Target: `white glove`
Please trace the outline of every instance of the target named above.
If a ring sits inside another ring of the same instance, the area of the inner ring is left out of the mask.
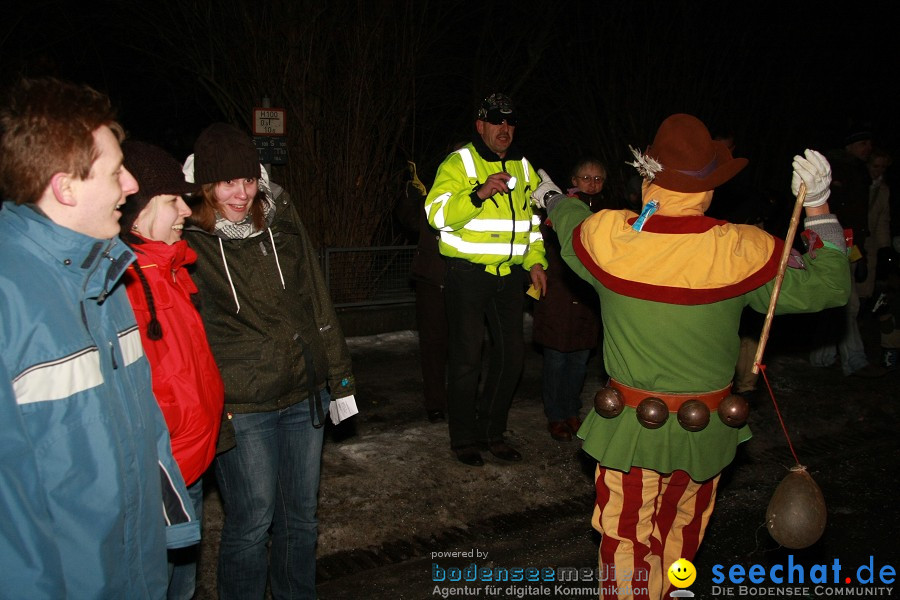
[[[808,207],[818,207],[825,203],[830,195],[830,184],[832,180],[830,164],[822,154],[814,150],[808,149],[804,151],[805,158],[798,155],[793,158],[793,171],[791,189],[794,196],[798,195],[801,181],[806,184],[807,191],[803,206]]]
[[[554,196],[563,193],[560,189],[551,179],[548,173],[542,169],[538,169],[538,173],[542,181],[531,194],[531,200],[534,205],[542,209],[546,208],[547,201]]]

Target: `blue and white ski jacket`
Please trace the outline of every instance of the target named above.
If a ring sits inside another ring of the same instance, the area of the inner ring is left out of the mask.
[[[172,453],[166,424],[152,394],[150,370],[124,286],[116,283],[134,256],[121,240],[98,240],[56,225],[34,207],[7,202],[0,212],[0,566],[0,598],[165,598],[167,586],[167,548],[185,547],[199,541],[200,528]]]

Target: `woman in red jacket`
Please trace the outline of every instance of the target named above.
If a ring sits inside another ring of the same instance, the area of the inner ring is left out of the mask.
[[[192,301],[197,289],[185,268],[196,260],[196,255],[181,238],[184,221],[192,213],[180,194],[198,191],[198,187],[185,181],[180,164],[161,148],[140,142],[127,141],[123,145],[124,165],[138,181],[140,191],[128,197],[120,218],[121,237],[136,253],[138,260],[129,267],[124,278],[128,296],[135,313],[145,353],[151,366],[153,390],[169,429],[173,454],[181,470],[198,518],[202,515],[202,476],[214,458],[224,402],[224,386],[208,344],[203,323]],[[168,599],[191,598],[194,594],[198,545],[184,550],[170,551]]]

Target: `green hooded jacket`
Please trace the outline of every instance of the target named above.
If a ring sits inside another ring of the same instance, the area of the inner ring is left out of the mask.
[[[200,294],[200,311],[214,356],[225,384],[225,413],[250,413],[283,409],[308,398],[312,390],[328,388],[333,399],[355,394],[350,355],[309,237],[286,192],[272,184],[272,196],[275,201],[275,215],[267,229],[246,239],[225,239],[196,227],[185,228],[185,238],[198,255],[192,275]],[[219,451],[227,448],[229,427],[224,427]]]

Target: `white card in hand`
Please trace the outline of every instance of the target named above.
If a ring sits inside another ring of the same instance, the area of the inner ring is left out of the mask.
[[[337,425],[341,421],[358,414],[358,410],[354,395],[344,397],[331,401],[329,408],[330,417],[333,424]]]

